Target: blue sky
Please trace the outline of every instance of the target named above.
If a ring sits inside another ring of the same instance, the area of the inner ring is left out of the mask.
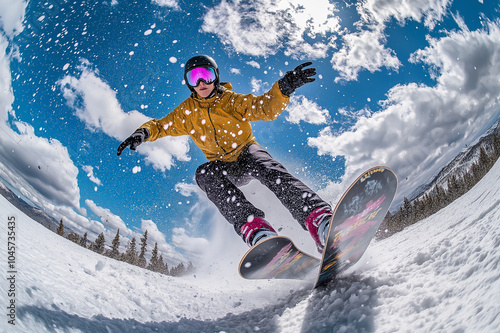
[[[305,61],[313,61],[318,73],[316,82],[298,89],[286,111],[275,121],[252,124],[258,141],[290,170],[333,204],[360,172],[379,163],[393,168],[401,179],[397,203],[432,176],[464,147],[473,142],[498,119],[500,111],[500,36],[499,3],[488,1],[419,0],[410,2],[373,0],[332,2],[326,0],[302,1],[199,1],[154,0],[135,3],[118,0],[100,2],[51,0],[34,2],[0,0],[0,177],[41,208],[79,232],[88,232],[90,240],[103,231],[110,241],[118,228],[124,238],[139,237],[146,229],[171,261],[193,259],[214,242],[214,225],[225,223],[193,182],[194,170],[207,160],[188,137],[169,138],[142,145],[137,153],[127,151],[120,157],[115,156],[117,145],[146,120],[162,117],[190,95],[183,81],[183,63],[197,53],[209,54],[218,61],[222,80],[231,82],[236,92],[262,94],[289,69]],[[259,185],[251,184],[247,190],[250,196],[270,196]],[[268,207],[270,216],[277,207]]]

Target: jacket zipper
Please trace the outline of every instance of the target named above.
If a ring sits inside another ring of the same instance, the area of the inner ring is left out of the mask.
[[[210,112],[210,103],[207,109],[208,115],[208,116],[214,130],[214,138],[216,143],[219,148],[223,150],[224,154],[227,154],[227,152],[219,143],[217,137],[216,129],[211,117]]]

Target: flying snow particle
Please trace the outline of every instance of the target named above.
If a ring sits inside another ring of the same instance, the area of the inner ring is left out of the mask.
[[[153,30],[149,29],[145,31],[144,34],[146,36],[150,35],[152,32],[152,31]]]
[[[179,60],[177,58],[172,56],[172,57],[169,58],[169,60],[171,63],[175,63]]]
[[[141,172],[141,167],[139,166],[135,166],[134,168],[133,166],[132,172],[135,174],[139,172]]]
[[[69,67],[70,66],[69,63],[67,63],[63,66],[63,70],[67,70]]]

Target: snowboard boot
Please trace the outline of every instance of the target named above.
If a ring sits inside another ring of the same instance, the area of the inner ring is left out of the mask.
[[[255,217],[250,221],[243,225],[240,231],[243,239],[248,246],[251,247],[264,240],[270,237],[277,236],[276,231],[272,227],[264,218],[259,217]]]
[[[316,244],[317,249],[319,253],[323,253],[324,248],[328,232],[330,222],[332,215],[331,206],[322,206],[312,211],[308,216],[305,221],[305,225],[314,240]]]

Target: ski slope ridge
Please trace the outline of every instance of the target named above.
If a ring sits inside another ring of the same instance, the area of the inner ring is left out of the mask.
[[[1,244],[7,239],[7,220],[11,215],[16,217],[16,326],[9,324],[7,316],[2,316],[0,331],[7,332],[296,332],[497,332],[500,325],[500,256],[499,252],[500,240],[500,164],[498,161],[490,172],[468,193],[438,213],[387,239],[371,244],[361,261],[341,277],[338,282],[311,292],[309,283],[301,281],[246,281],[233,274],[177,278],[161,275],[98,255],[54,234],[26,216],[0,196]],[[3,278],[0,287],[2,307],[6,313],[9,283]],[[7,276],[7,254],[4,246],[0,259],[3,276]]]

